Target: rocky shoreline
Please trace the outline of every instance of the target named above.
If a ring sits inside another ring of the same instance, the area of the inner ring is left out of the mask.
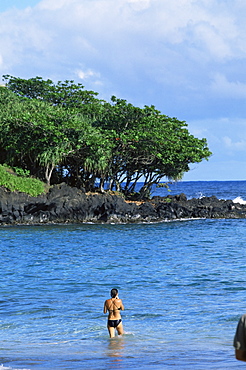
[[[3,188],[0,188],[0,225],[29,224],[60,223],[127,223],[158,222],[168,220],[207,218],[213,219],[218,218],[246,218],[246,206],[239,203],[235,203],[231,200],[219,200],[214,196],[188,200],[184,194],[174,196],[162,197],[154,197],[150,200],[143,202],[127,202],[121,196],[107,193],[103,194],[94,193],[88,194],[76,188],[72,188],[64,184],[60,184],[51,188],[48,193],[37,197],[32,197],[24,193],[10,192]]]

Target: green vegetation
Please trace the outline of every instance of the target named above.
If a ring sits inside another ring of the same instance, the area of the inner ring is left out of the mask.
[[[30,178],[18,176],[11,168],[3,165],[0,165],[0,186],[4,186],[6,188],[11,191],[17,191],[26,193],[32,196],[36,196],[41,194],[44,192],[45,188],[45,184],[39,180],[37,179]]]
[[[102,192],[107,185],[110,191],[115,190],[122,193],[127,197],[134,193],[137,182],[141,179],[144,183],[138,195],[139,199],[149,196],[152,186],[159,183],[165,176],[169,179],[180,179],[185,172],[189,171],[189,164],[208,159],[211,154],[207,146],[206,139],[198,139],[189,133],[186,122],[162,114],[154,106],[136,107],[124,100],[112,97],[110,102],[99,100],[96,92],[84,90],[82,85],[69,81],[54,83],[50,80],[44,80],[40,77],[32,78],[27,80],[6,75],[4,78],[6,82],[6,87],[0,87],[0,164],[5,163],[12,167],[22,168],[23,172],[44,181],[49,185],[64,182],[71,186],[82,187],[87,191],[93,191],[96,183]]]

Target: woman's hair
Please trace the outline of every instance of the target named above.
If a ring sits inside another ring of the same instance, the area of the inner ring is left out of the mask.
[[[111,290],[111,297],[114,298],[117,296],[118,292],[118,290],[114,288],[114,289]]]

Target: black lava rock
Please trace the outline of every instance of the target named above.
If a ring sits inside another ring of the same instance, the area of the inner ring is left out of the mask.
[[[96,193],[87,194],[82,190],[70,187],[65,184],[60,184],[51,188],[48,193],[36,197],[32,197],[24,193],[10,192],[4,188],[0,188],[0,225],[11,224],[26,224],[92,222],[99,223],[110,223],[157,222],[165,220],[191,219],[194,218],[246,218],[246,206],[238,203],[234,203],[230,200],[220,200],[214,196],[188,200],[185,194],[165,197],[154,197],[150,200],[142,202],[126,202],[122,196],[106,193],[102,194]]]

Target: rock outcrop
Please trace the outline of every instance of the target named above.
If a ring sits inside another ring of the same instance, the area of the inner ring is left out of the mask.
[[[107,193],[103,194],[87,194],[81,190],[67,186],[66,184],[60,184],[51,188],[49,193],[36,197],[32,197],[24,193],[10,192],[3,188],[0,188],[0,225],[13,224],[67,223],[91,222],[98,223],[122,223],[145,222],[157,222],[167,220],[171,220],[201,218],[246,218],[246,205],[235,203],[231,200],[219,200],[214,196],[188,200],[184,194],[174,196],[162,197],[154,197],[150,200],[143,202],[126,202],[121,196]]]

